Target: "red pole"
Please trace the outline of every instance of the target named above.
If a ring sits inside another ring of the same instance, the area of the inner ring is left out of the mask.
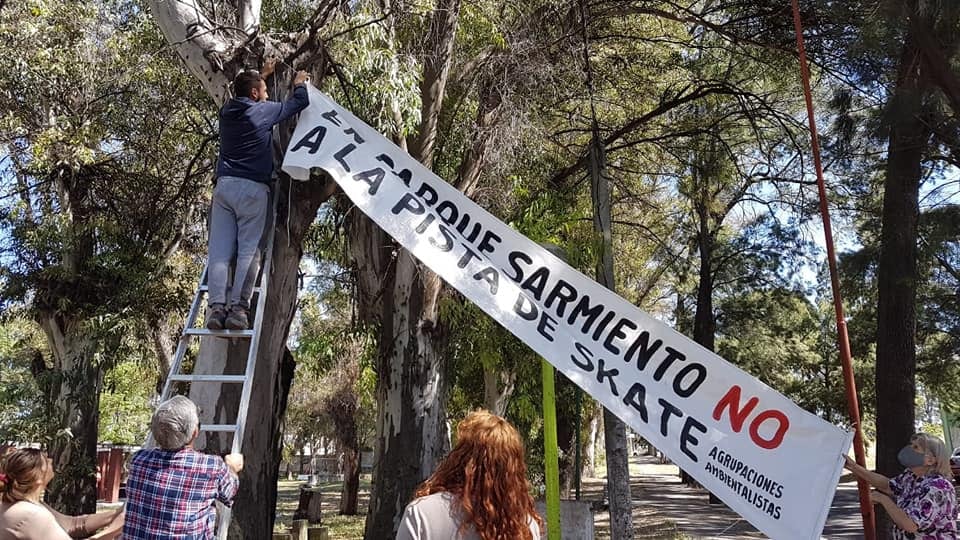
[[[793,16],[799,56],[800,66],[810,130],[813,155],[817,179],[821,215],[823,223],[835,310],[838,335],[838,342],[845,385],[849,415],[855,430],[854,437],[854,449],[856,462],[862,466],[866,464],[857,393],[853,370],[846,323],[843,308],[830,219],[824,182],[822,164],[807,63],[798,0],[792,0]],[[869,486],[865,480],[858,480],[861,513],[863,517],[865,540],[876,540],[876,535],[873,508],[869,494]]]

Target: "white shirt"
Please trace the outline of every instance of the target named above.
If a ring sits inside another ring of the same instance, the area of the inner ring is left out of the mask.
[[[54,516],[42,505],[28,501],[20,501],[12,504],[0,503],[0,540],[70,540],[70,537],[57,522]]]
[[[465,528],[462,535],[457,534],[463,519],[460,512],[460,507],[454,495],[448,492],[439,492],[416,499],[406,506],[398,532],[397,540],[449,540],[453,539],[464,540],[480,540],[473,527],[469,526]],[[534,518],[531,515],[528,519],[533,540],[540,540],[540,530]]]

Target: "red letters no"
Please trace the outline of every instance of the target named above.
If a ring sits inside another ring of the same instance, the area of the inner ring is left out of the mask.
[[[713,419],[719,421],[721,418],[724,408],[730,408],[729,414],[731,426],[735,432],[739,433],[745,420],[756,406],[760,400],[756,397],[751,398],[742,409],[740,408],[741,388],[737,385],[733,385],[717,404],[713,412]]]
[[[785,414],[777,410],[768,410],[760,413],[751,421],[750,428],[750,436],[752,441],[757,445],[765,449],[773,449],[779,446],[782,442],[786,432],[789,427],[789,421]],[[763,439],[759,434],[759,427],[766,419],[773,419],[777,421],[779,425],[776,431],[771,439]]]
[[[774,449],[780,445],[789,427],[789,421],[785,414],[777,410],[766,410],[757,414],[750,423],[749,435],[754,444],[765,449]],[[741,388],[737,385],[733,385],[728,391],[718,402],[713,411],[713,419],[719,422],[725,409],[727,408],[731,427],[735,433],[741,432],[744,423],[759,403],[759,399],[753,396],[741,407]],[[759,429],[763,422],[771,419],[778,422],[778,427],[771,439],[765,439],[759,435]]]

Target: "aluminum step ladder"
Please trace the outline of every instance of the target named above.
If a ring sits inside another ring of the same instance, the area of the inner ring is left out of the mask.
[[[204,299],[208,292],[207,279],[209,265],[205,265],[187,317],[183,332],[180,337],[171,367],[160,397],[160,403],[174,396],[175,382],[192,383],[242,384],[241,395],[235,424],[200,424],[200,432],[232,433],[231,453],[240,453],[243,440],[260,340],[265,302],[267,296],[275,231],[275,222],[278,198],[272,193],[271,217],[268,221],[266,249],[263,253],[259,274],[253,291],[255,311],[251,310],[253,317],[252,328],[247,330],[212,330],[196,326]],[[234,339],[249,339],[250,343],[244,375],[183,374],[183,360],[193,338],[200,336]],[[231,509],[217,502],[218,513],[216,536],[217,540],[226,540],[232,513]],[[154,446],[152,435],[149,430],[145,448]]]

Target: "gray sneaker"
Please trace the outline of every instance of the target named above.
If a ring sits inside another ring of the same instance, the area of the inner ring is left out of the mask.
[[[225,318],[225,325],[227,329],[234,330],[244,330],[249,329],[248,310],[240,306],[231,306],[229,315]]]
[[[212,330],[223,330],[225,321],[227,314],[224,304],[212,304],[208,306],[205,323],[206,328]]]

